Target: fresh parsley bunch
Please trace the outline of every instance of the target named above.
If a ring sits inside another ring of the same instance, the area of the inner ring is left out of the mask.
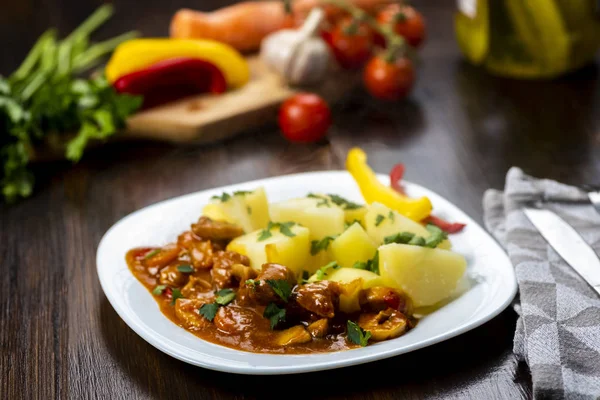
[[[105,139],[124,126],[126,117],[136,111],[141,106],[142,98],[118,94],[102,75],[80,80],[77,76],[95,66],[119,44],[138,35],[133,31],[96,44],[90,44],[90,35],[113,14],[112,5],[103,5],[69,35],[58,41],[56,31],[51,29],[42,34],[18,69],[6,78],[0,76],[0,158],[2,165],[0,172],[0,185],[4,198],[9,202],[29,196],[33,190],[34,178],[27,166],[37,147],[42,145],[62,149],[66,142],[65,157],[75,162],[81,158],[89,139]]]

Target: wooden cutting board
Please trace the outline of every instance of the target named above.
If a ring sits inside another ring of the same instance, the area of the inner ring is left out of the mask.
[[[268,69],[256,56],[248,58],[251,74],[250,82],[238,89],[218,95],[200,95],[138,113],[128,119],[127,128],[123,138],[139,138],[181,143],[185,142],[208,143],[224,139],[246,130],[259,127],[267,123],[275,121],[279,105],[290,96],[300,91],[310,91],[320,95],[331,104],[341,99],[353,89],[358,81],[357,73],[335,70],[330,71],[329,78],[316,87],[292,88],[286,85],[279,75]]]

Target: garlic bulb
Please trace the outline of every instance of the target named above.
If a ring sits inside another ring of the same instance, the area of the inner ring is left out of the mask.
[[[317,83],[324,79],[330,62],[330,53],[326,43],[318,34],[318,29],[325,15],[323,9],[315,8],[310,13],[301,28],[297,30],[288,29],[275,32],[265,38],[261,44],[261,58],[264,63],[279,73],[289,83],[295,85],[307,85]]]

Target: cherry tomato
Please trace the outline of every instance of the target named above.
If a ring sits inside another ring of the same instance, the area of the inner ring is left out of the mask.
[[[407,58],[400,58],[393,62],[388,62],[381,57],[375,56],[367,64],[363,73],[363,79],[365,86],[369,93],[375,97],[386,100],[397,100],[406,96],[410,91],[415,79],[415,75],[412,62]]]
[[[331,124],[331,112],[329,107],[325,101],[316,94],[306,93],[299,93],[286,100],[282,105],[279,111],[279,125],[285,137],[292,142],[314,142],[323,138]]]
[[[383,24],[393,23],[394,31],[405,38],[408,43],[413,47],[417,48],[424,42],[426,34],[426,28],[422,15],[412,7],[398,4],[390,4],[383,9],[377,16],[378,23]],[[382,39],[378,39],[379,43]]]
[[[374,34],[371,28],[364,23],[360,23],[356,28],[356,32],[350,33],[349,30],[352,30],[354,22],[351,18],[344,18],[335,26],[325,40],[330,46],[337,61],[343,68],[354,69],[362,67],[371,55],[372,46]]]

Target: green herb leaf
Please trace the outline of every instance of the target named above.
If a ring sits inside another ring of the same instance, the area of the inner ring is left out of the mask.
[[[362,227],[361,221],[360,221],[356,219],[354,221],[350,222],[345,222],[344,224],[344,228],[345,230],[356,223],[357,223]]]
[[[280,232],[286,236],[290,237],[294,237],[297,235],[293,233],[290,228],[297,224],[294,223],[296,222],[285,222],[283,223],[279,223],[279,226]]]
[[[349,320],[347,322],[347,336],[349,340],[353,343],[360,345],[361,347],[365,347],[368,343],[369,338],[371,337],[371,333],[364,330],[354,322]]]
[[[266,319],[267,317],[270,321],[270,327],[272,330],[281,322],[285,321],[286,313],[286,309],[278,307],[275,303],[269,303],[265,309],[263,315]]]
[[[238,191],[234,191],[233,194],[235,196],[244,196],[253,192],[251,191],[245,191],[242,190]]]
[[[147,253],[143,258],[145,260],[146,260],[156,255],[161,252],[161,251],[160,247],[159,249],[155,249]]]
[[[447,239],[448,235],[447,233],[443,231],[438,227],[432,224],[427,224],[426,228],[431,234],[427,239],[426,237],[424,246],[430,248],[435,248],[445,240]]]
[[[171,297],[172,295],[171,305],[175,305],[177,299],[180,298],[184,298],[184,297],[181,292],[180,289],[176,288],[173,288]]]
[[[236,293],[231,289],[221,289],[216,293],[217,295],[215,302],[220,305],[224,306],[228,304],[235,299],[236,295]]]
[[[380,225],[385,219],[385,216],[378,214],[376,217],[375,221],[375,225],[376,227]]]
[[[328,199],[323,199],[317,203],[316,206],[316,207],[320,207],[324,206],[327,207],[331,207],[331,206]]]
[[[335,270],[340,268],[336,261],[333,261],[329,263],[322,267],[317,270],[316,275],[317,280],[324,280],[327,276],[330,270],[333,269]]]
[[[409,243],[414,237],[416,235],[410,232],[400,232],[398,233],[393,235],[387,236],[384,238],[384,244],[396,243],[401,244],[405,244]]]
[[[165,285],[157,285],[152,292],[155,295],[162,295],[167,286]]]
[[[289,283],[285,280],[266,280],[266,281],[276,294],[283,300],[287,302],[291,294],[292,289]]]
[[[330,242],[336,239],[336,236],[327,236],[320,240],[315,240],[311,241],[311,251],[310,251],[313,256],[317,254],[321,251],[327,250],[330,244]]]
[[[194,268],[191,265],[187,264],[181,264],[183,265],[178,265],[177,268],[178,271],[184,273],[192,273],[194,272]]]
[[[272,237],[272,233],[268,230],[264,229],[259,234],[257,238],[257,241],[262,241]]]
[[[215,195],[211,197],[211,199],[218,200],[221,202],[225,202],[231,199],[231,195],[225,192],[224,192],[219,196],[220,195]]]
[[[380,274],[379,267],[379,250],[377,250],[372,260],[369,261],[369,263],[368,267],[370,271],[375,273],[379,275]]]
[[[201,315],[209,321],[213,321],[214,318],[219,308],[219,305],[215,303],[207,303],[209,304],[204,304],[200,307],[199,312]]]
[[[395,219],[395,215],[393,211],[391,209],[388,214],[388,220],[389,218],[392,223],[393,223]]]
[[[352,210],[362,208],[363,206],[359,204],[350,201],[338,195],[334,194],[328,194],[329,197],[333,203],[341,207],[342,209],[347,210]]]
[[[406,244],[412,245],[425,247],[426,241],[423,237],[419,236],[415,236]]]
[[[260,284],[260,280],[251,279],[247,279],[245,282],[245,285],[254,289],[256,288],[256,286]]]
[[[358,261],[353,264],[352,268],[357,269],[368,270],[368,262],[364,262]]]

